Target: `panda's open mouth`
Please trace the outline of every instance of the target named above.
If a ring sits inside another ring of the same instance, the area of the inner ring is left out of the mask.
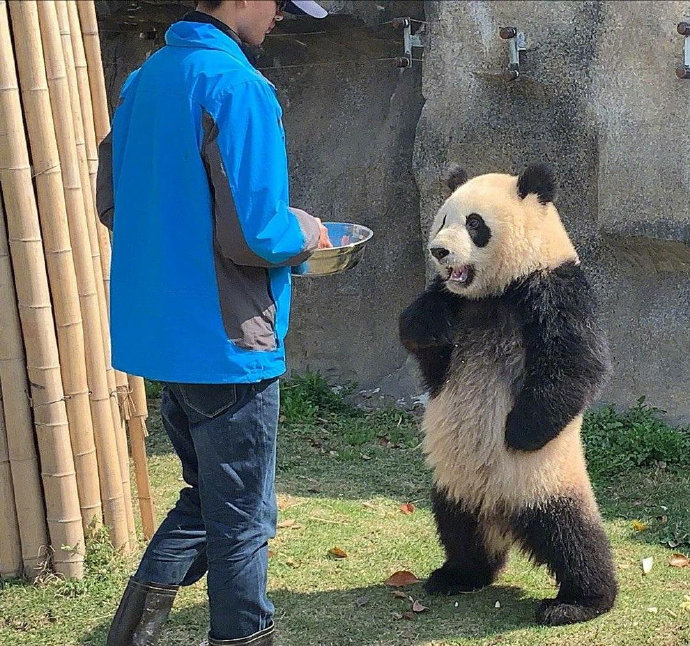
[[[475,276],[475,268],[471,265],[456,266],[458,267],[451,266],[447,267],[447,276],[446,280],[455,284],[458,284],[466,287],[472,282]]]

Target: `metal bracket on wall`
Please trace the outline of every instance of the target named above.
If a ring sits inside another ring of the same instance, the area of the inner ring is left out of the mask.
[[[502,27],[499,31],[500,38],[508,41],[509,49],[509,61],[508,68],[502,74],[502,78],[507,82],[516,80],[519,76],[519,68],[520,64],[519,57],[519,52],[527,50],[525,34],[518,31],[516,27]]]
[[[684,44],[683,49],[684,59],[683,66],[678,67],[676,70],[676,76],[680,79],[690,79],[690,22],[680,22],[677,26],[677,30],[680,35],[684,36]]]
[[[396,66],[400,68],[409,68],[413,66],[412,48],[421,48],[425,47],[423,39],[426,31],[426,22],[412,19],[408,17],[395,18],[391,21],[393,28],[403,28],[403,37],[404,55],[395,59]],[[412,21],[422,25],[413,35],[412,31]]]

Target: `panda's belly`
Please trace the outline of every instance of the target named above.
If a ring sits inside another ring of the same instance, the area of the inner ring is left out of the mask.
[[[534,452],[513,451],[505,447],[505,426],[507,416],[513,405],[515,387],[520,384],[524,363],[524,349],[521,335],[517,326],[499,316],[491,325],[478,328],[469,326],[460,334],[445,386],[428,404],[423,423],[425,436],[424,447],[428,464],[433,467],[436,486],[446,490],[450,498],[460,501],[469,508],[491,514],[538,501],[555,493],[569,480],[580,480],[582,454],[579,442],[579,419],[541,450]],[[567,465],[568,455],[574,464]]]

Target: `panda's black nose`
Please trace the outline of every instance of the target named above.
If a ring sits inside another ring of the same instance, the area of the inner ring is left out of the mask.
[[[439,261],[446,257],[451,252],[449,250],[442,247],[431,247],[430,250],[431,255]]]

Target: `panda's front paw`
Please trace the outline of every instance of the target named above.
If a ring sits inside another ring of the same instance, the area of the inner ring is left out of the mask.
[[[558,433],[550,434],[548,420],[543,418],[539,421],[532,406],[518,402],[508,415],[506,421],[505,440],[508,447],[515,450],[526,451],[535,451],[540,449]]]
[[[399,329],[401,342],[408,351],[413,352],[433,347],[439,347],[445,345],[453,344],[453,329],[448,316],[444,316],[443,312],[437,312],[435,316],[429,314],[422,311],[408,309],[400,316]]]

